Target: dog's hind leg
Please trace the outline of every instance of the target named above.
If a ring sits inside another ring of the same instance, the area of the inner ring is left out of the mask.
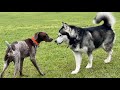
[[[107,59],[104,60],[105,63],[109,63],[111,60],[113,51],[112,48],[113,44],[103,44],[103,48],[108,54],[108,55]]]
[[[76,67],[75,70],[70,73],[72,74],[77,74],[79,72],[81,63],[82,61],[82,57],[80,52],[74,52],[73,50],[73,52],[75,59],[76,63]]]
[[[88,53],[89,61],[86,67],[87,68],[92,68],[92,65],[93,57],[92,53]]]
[[[14,78],[18,77],[17,76],[17,74],[20,70],[20,57],[18,56],[15,57],[15,63],[14,61],[15,67],[14,74]]]
[[[102,45],[103,49],[108,53],[108,55],[107,59],[104,60],[105,63],[109,63],[111,61],[113,50],[112,50],[114,42],[115,42],[115,34],[113,33],[114,32],[109,30],[106,35],[106,39],[104,41]]]
[[[109,63],[111,61],[113,50],[109,50],[111,51],[108,51],[108,55],[107,59],[104,60],[105,63]]]
[[[20,69],[20,65],[18,64],[21,64],[17,61],[16,60],[15,64],[14,77],[15,79],[17,77],[17,73],[18,73]]]
[[[23,76],[22,70],[23,68],[23,64],[24,58],[21,58],[20,63],[20,69],[19,73],[20,71],[20,76]]]
[[[7,59],[4,64],[3,70],[0,75],[0,78],[2,78],[4,73],[7,68],[9,64],[9,61]]]

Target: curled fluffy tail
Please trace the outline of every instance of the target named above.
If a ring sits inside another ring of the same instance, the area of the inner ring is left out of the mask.
[[[109,12],[98,12],[96,16],[93,21],[94,24],[98,24],[102,21],[104,21],[104,25],[106,25],[110,27],[113,27],[115,23],[115,19],[113,15]]]

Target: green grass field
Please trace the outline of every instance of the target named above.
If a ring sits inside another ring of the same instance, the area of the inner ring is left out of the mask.
[[[71,75],[71,71],[75,69],[75,62],[74,57],[70,49],[64,44],[60,45],[56,45],[54,42],[48,43],[42,42],[39,47],[37,51],[37,55],[36,56],[38,65],[40,66],[42,70],[46,75],[44,76],[40,76],[37,71],[28,58],[25,59],[23,69],[23,74],[28,75],[28,77],[21,77],[24,78],[120,78],[120,13],[118,12],[114,12],[113,14],[116,18],[116,23],[114,27],[114,30],[116,34],[116,41],[113,50],[114,50],[112,60],[109,64],[104,64],[104,60],[107,56],[106,52],[104,50],[100,49],[97,50],[93,52],[94,59],[93,62],[93,68],[89,69],[86,69],[85,66],[86,66],[88,62],[88,58],[86,54],[83,54],[83,59],[81,67],[81,71],[76,75]],[[1,73],[3,67],[3,63],[6,47],[5,43],[6,39],[10,44],[14,41],[16,41],[23,40],[27,38],[31,38],[34,34],[34,33],[42,31],[46,32],[50,35],[49,36],[56,40],[58,32],[62,24],[62,22],[64,22],[82,27],[95,26],[92,22],[92,21],[96,14],[95,12],[0,12],[0,71]],[[6,78],[11,78],[13,77],[14,69],[14,65],[12,62],[4,74],[5,79]]]

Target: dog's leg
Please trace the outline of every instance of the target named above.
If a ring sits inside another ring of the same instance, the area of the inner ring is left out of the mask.
[[[113,43],[109,44],[110,43],[106,44],[104,42],[102,46],[103,48],[108,54],[107,60],[106,58],[104,61],[105,63],[109,63],[111,60],[112,55],[113,51],[112,49]]]
[[[36,57],[35,59],[36,51],[36,50],[33,46],[30,53],[30,59],[33,64],[39,73],[39,74],[43,76],[44,75],[45,75],[38,66],[36,62]]]
[[[9,64],[8,60],[6,60],[4,64],[3,70],[0,75],[0,78],[2,78],[4,73],[7,68]]]
[[[16,56],[15,59],[15,67],[14,74],[14,78],[16,78],[17,74],[20,70],[20,60],[19,56]]]
[[[104,60],[105,63],[109,63],[111,60],[112,55],[113,51],[114,50],[112,50],[108,52],[108,56],[107,59]]]
[[[17,74],[20,69],[19,61],[16,61],[15,64],[14,77],[15,79],[17,76]]]
[[[82,62],[82,58],[81,53],[77,52],[75,52],[73,51],[74,56],[75,58],[76,66],[75,70],[70,73],[73,74],[77,74],[79,72],[81,63]]]
[[[39,68],[36,62],[35,56],[32,56],[30,57],[31,61],[39,73],[39,74],[43,76],[44,75],[45,75]]]
[[[87,68],[92,68],[92,65],[93,57],[92,53],[90,53],[88,54],[89,60],[89,61],[86,67]]]
[[[20,63],[20,76],[24,76],[23,75],[22,71],[24,58],[21,58]]]

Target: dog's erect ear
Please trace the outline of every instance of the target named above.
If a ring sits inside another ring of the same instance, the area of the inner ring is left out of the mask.
[[[62,22],[63,25],[66,23]]]
[[[35,33],[34,37],[36,41],[38,38],[39,32],[38,32],[36,33]]]
[[[66,23],[62,22],[64,29],[66,32],[71,33],[72,30],[70,26]]]
[[[63,22],[62,21],[63,26],[66,30],[70,28],[68,24]]]

